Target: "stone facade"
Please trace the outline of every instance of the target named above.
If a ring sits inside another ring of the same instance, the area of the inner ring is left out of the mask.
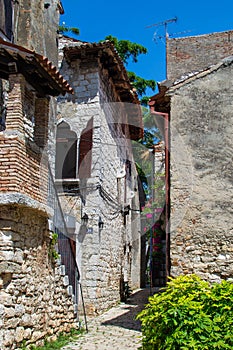
[[[76,326],[76,309],[75,302],[64,267],[58,259],[55,263],[53,257],[55,249],[52,238],[52,226],[49,219],[53,217],[53,207],[48,206],[48,152],[47,148],[49,117],[55,110],[51,112],[50,95],[54,96],[67,91],[64,87],[63,79],[50,63],[44,57],[22,47],[0,40],[1,51],[0,56],[0,110],[1,114],[0,151],[0,174],[0,293],[0,350],[19,348],[22,343],[31,344],[42,344],[45,338],[55,339],[60,332],[65,332]]]
[[[233,90],[230,77],[233,73],[233,63],[231,58],[205,72],[187,80],[170,89],[171,103],[171,232],[171,274],[176,275],[184,273],[198,273],[202,277],[211,281],[217,281],[224,279],[233,278],[233,258],[232,201],[233,197],[232,174],[231,170],[233,145],[231,136],[233,131],[232,96]]]
[[[50,245],[51,239],[48,227],[48,217],[53,214],[52,209],[47,207],[47,189],[48,169],[46,159],[43,155],[43,149],[28,139],[24,127],[25,123],[22,117],[22,107],[17,109],[17,102],[23,91],[17,88],[17,83],[13,94],[16,108],[11,110],[11,97],[9,93],[7,117],[7,128],[0,136],[1,150],[0,213],[1,223],[0,246],[0,282],[1,328],[0,345],[1,349],[15,349],[23,340],[29,343],[40,343],[47,336],[55,335],[60,332],[70,330],[75,324],[74,305],[72,299],[72,295],[68,295],[67,286],[69,282],[59,274],[59,266],[54,267],[53,263],[49,257],[51,249]],[[47,109],[40,108],[40,114]],[[48,107],[48,99],[43,100]],[[44,140],[44,135],[41,135],[40,141]],[[48,112],[44,114],[46,120]]]
[[[27,344],[42,344],[45,337],[49,339],[54,339],[59,332],[66,332],[75,327],[74,312],[74,306],[68,286],[68,281],[64,274],[64,268],[57,263],[54,262],[51,256],[51,250],[55,248],[51,246],[51,239],[48,227],[48,220],[46,214],[37,210],[29,207],[12,204],[0,206],[1,225],[0,230],[0,335],[0,349],[17,349],[23,341]]]
[[[23,46],[47,57],[57,66],[58,60],[57,52],[58,50],[58,25],[60,16],[63,12],[62,6],[60,0],[50,0],[46,2],[39,0],[23,0],[19,2],[14,2],[14,15],[15,19],[14,38],[14,43],[18,45]]]
[[[174,80],[191,72],[197,72],[206,68],[211,65],[217,64],[220,60],[228,56],[233,55],[233,31],[228,31],[224,32],[220,32],[190,37],[167,39],[167,80]]]
[[[55,337],[59,332],[68,331],[75,326],[75,316],[71,290],[67,287],[70,281],[59,273],[59,264],[55,266],[51,258],[51,236],[47,219],[53,215],[53,208],[47,207],[48,185],[48,166],[47,153],[44,147],[47,143],[48,129],[49,99],[37,97],[21,73],[9,75],[9,84],[2,84],[7,87],[6,94],[6,128],[0,135],[1,152],[0,209],[1,226],[0,233],[0,286],[1,322],[0,345],[1,349],[16,349],[22,341],[40,344],[45,337]],[[33,111],[34,123],[31,122],[30,111]],[[64,268],[61,271],[64,276]]]
[[[90,173],[86,176],[81,173],[77,155],[76,179],[80,188],[79,195],[75,197],[63,197],[63,207],[76,218],[76,225],[75,230],[77,249],[77,257],[81,272],[81,278],[86,308],[89,314],[99,313],[115,304],[120,298],[120,284],[127,281],[133,289],[140,287],[140,233],[139,198],[137,184],[137,175],[133,160],[131,147],[130,132],[127,125],[129,103],[122,103],[121,97],[111,76],[110,69],[105,68],[98,56],[92,53],[84,55],[86,49],[84,44],[82,58],[75,56],[69,59],[69,47],[65,53],[65,57],[62,62],[61,71],[74,89],[74,95],[58,99],[58,127],[65,123],[69,125],[71,131],[75,133],[77,138],[77,154],[80,160],[80,150],[83,131],[89,126],[92,131],[92,138],[86,139],[91,145],[88,151],[89,155]],[[81,224],[81,217],[84,213],[89,216],[87,227]],[[98,226],[100,218],[104,223],[103,229]],[[104,54],[106,49],[103,45],[98,51]],[[71,51],[73,46],[81,43],[71,43]],[[112,56],[108,53],[108,60],[112,60]],[[136,211],[125,208],[129,206]],[[66,40],[62,39],[62,46]]]

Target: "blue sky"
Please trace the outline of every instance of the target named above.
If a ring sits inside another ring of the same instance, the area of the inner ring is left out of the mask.
[[[126,68],[147,79],[153,79],[157,81],[161,81],[165,79],[165,39],[160,37],[164,36],[164,26],[146,28],[147,26],[177,17],[177,21],[168,25],[168,32],[171,37],[175,37],[190,36],[222,31],[233,29],[233,0],[227,0],[218,1],[214,0],[202,0],[191,1],[179,0],[173,1],[169,0],[165,1],[145,1],[133,0],[135,1],[120,0],[112,2],[107,2],[103,0],[94,1],[62,0],[62,3],[65,10],[65,14],[61,16],[61,23],[64,22],[68,26],[77,26],[80,30],[80,35],[75,38],[86,41],[95,42],[104,38],[110,34],[121,39],[126,39],[144,45],[148,50],[148,55],[140,55],[138,64],[129,64]],[[156,35],[157,41],[153,40]]]

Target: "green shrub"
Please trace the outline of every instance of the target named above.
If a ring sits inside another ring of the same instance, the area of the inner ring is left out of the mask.
[[[149,298],[149,302],[143,311],[139,313],[137,317],[142,322],[143,345],[143,349],[148,350],[179,350],[192,349],[196,350],[203,349],[209,350],[220,349],[233,349],[233,284],[228,281],[223,281],[219,284],[212,285],[195,275],[187,275],[171,279],[162,293],[153,296]]]

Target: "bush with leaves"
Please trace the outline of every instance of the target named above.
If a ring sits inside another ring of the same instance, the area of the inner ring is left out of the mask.
[[[142,322],[143,344],[143,349],[148,350],[182,350],[191,349],[196,350],[233,349],[233,283],[224,280],[219,284],[210,284],[195,275],[187,275],[171,279],[162,293],[156,294],[149,298],[149,302],[141,313],[136,317]]]

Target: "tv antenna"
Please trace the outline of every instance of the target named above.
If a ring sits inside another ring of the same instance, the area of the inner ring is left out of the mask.
[[[146,29],[148,28],[155,27],[159,27],[164,26],[165,35],[161,36],[157,36],[157,34],[155,31],[154,36],[153,40],[156,40],[156,36],[157,37],[160,39],[165,38],[163,37],[167,38],[168,36],[168,34],[167,27],[169,23],[177,22],[178,18],[176,17],[160,22],[147,26],[146,25]]]

